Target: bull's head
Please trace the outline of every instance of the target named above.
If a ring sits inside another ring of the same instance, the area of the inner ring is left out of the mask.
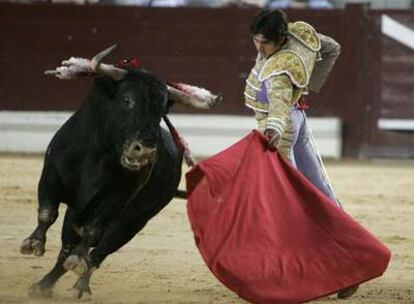
[[[115,45],[97,54],[92,60],[72,57],[68,60],[63,61],[61,66],[53,70],[46,71],[45,74],[50,74],[62,79],[70,79],[88,76],[102,76],[96,78],[96,89],[99,93],[97,98],[92,96],[95,101],[94,109],[98,109],[100,117],[106,117],[104,125],[108,128],[106,134],[113,134],[108,139],[114,143],[120,155],[122,167],[136,171],[153,162],[156,157],[156,143],[160,135],[159,123],[162,116],[166,113],[167,99],[197,108],[204,109],[209,109],[221,101],[221,96],[213,94],[207,90],[186,84],[178,83],[171,85],[166,85],[151,74],[143,70],[133,68],[123,69],[101,62],[116,46]]]
[[[160,139],[160,121],[166,110],[168,95],[168,91],[167,86],[153,75],[143,70],[134,68],[128,69],[123,69],[102,63],[102,60],[111,52],[114,47],[111,47],[95,56],[91,61],[91,65],[95,73],[104,77],[97,77],[96,86],[98,91],[103,92],[97,101],[97,108],[104,111],[103,115],[107,118],[105,124],[107,132],[112,135],[108,139],[114,144],[120,158],[121,165],[128,170],[137,171],[153,163],[157,156],[157,143]],[[100,101],[103,95],[108,100],[102,110],[103,103]]]
[[[113,140],[118,148],[121,147],[120,153],[122,166],[130,170],[139,170],[143,167],[154,162],[157,155],[157,143],[160,139],[160,123],[161,117],[165,114],[168,95],[166,85],[150,74],[137,70],[130,70],[124,79],[118,82],[113,97],[113,103],[110,108],[112,120],[111,127],[112,128]]]
[[[138,171],[153,164],[157,156],[157,143],[160,137],[160,121],[166,110],[168,95],[168,90],[166,85],[151,74],[140,69],[123,69],[101,62],[116,47],[115,45],[97,54],[92,60],[72,57],[68,60],[62,62],[62,66],[44,73],[53,75],[62,79],[71,79],[86,76],[96,76],[95,87],[91,96],[90,112],[97,126],[96,132],[100,141],[105,141],[105,146],[114,148],[122,166],[130,171]]]

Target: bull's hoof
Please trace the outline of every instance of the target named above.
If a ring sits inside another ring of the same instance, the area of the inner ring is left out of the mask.
[[[84,288],[74,286],[70,291],[71,297],[74,299],[86,299],[91,297],[93,295],[89,286],[87,286]]]
[[[70,255],[65,261],[63,265],[63,266],[66,270],[75,272],[77,275],[81,276],[87,273],[89,269],[89,268],[85,259],[81,258],[76,255]]]
[[[36,239],[30,238],[28,238],[23,241],[19,251],[23,254],[32,254],[32,253],[36,256],[43,256],[45,251],[45,243]]]
[[[91,298],[91,294],[90,289],[88,290],[83,291],[75,289],[70,289],[70,297],[73,299],[78,299],[89,300]]]
[[[70,291],[71,291],[73,298],[82,299],[80,298],[90,297],[92,294],[91,290],[89,285],[91,276],[91,272],[88,273],[79,277],[79,278]]]
[[[52,296],[52,288],[47,288],[43,287],[38,283],[34,284],[33,284],[29,292],[29,296],[39,298],[48,298]]]

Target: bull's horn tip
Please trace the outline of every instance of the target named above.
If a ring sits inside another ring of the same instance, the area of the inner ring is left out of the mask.
[[[114,44],[107,49],[111,51],[117,47],[117,43]]]

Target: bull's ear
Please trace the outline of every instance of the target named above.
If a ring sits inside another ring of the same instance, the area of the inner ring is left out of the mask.
[[[117,82],[109,78],[105,77],[96,77],[95,80],[95,87],[101,92],[105,95],[111,98],[115,95],[116,90],[117,86]]]

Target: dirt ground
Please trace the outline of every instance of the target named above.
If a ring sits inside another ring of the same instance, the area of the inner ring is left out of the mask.
[[[93,295],[81,302],[95,303],[246,303],[219,283],[204,264],[195,246],[186,213],[185,201],[177,199],[173,202],[148,224],[146,228],[132,241],[105,261],[101,268],[95,272],[91,282]],[[333,296],[322,299],[313,303],[336,303],[361,304],[382,303],[386,304],[403,303],[414,303],[414,161],[390,161],[350,162],[329,162],[327,168],[340,200],[345,203],[346,210],[357,220],[389,246],[394,254],[388,269],[384,276],[364,284],[358,293],[349,300],[338,300]],[[28,296],[28,288],[48,271],[55,261],[60,245],[60,230],[64,206],[60,211],[61,216],[49,232],[46,255],[40,258],[21,255],[19,249],[21,241],[29,235],[35,227],[37,202],[36,188],[42,164],[42,158],[38,156],[24,156],[2,155],[0,162],[0,303],[79,303],[79,299],[74,301],[69,290],[76,279],[75,274],[69,273],[58,282],[52,298],[44,299],[33,299]]]

